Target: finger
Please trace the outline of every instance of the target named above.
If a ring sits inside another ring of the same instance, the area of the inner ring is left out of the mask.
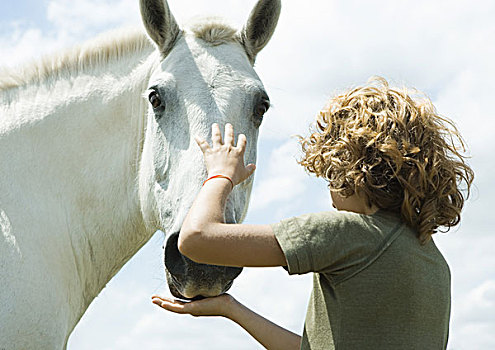
[[[159,305],[163,302],[166,303],[171,304],[182,305],[187,304],[179,300],[171,298],[163,297],[157,295],[153,295],[152,298],[152,302]]]
[[[187,312],[188,311],[184,310],[185,305],[183,303],[172,301],[162,298],[155,298],[151,301],[155,304],[168,311],[169,311],[182,314]]]
[[[247,170],[249,174],[248,177],[252,175],[256,169],[256,165],[251,163],[246,166],[246,170]]]
[[[247,144],[247,140],[245,135],[243,134],[239,134],[237,143],[237,147],[243,154],[244,152]]]
[[[225,125],[224,144],[226,145],[230,145],[234,146],[234,130],[232,124],[228,123]]]
[[[165,297],[163,297],[158,295],[154,295],[150,298],[155,299],[159,299],[163,301],[174,302],[178,303],[182,303],[181,301],[176,299]]]
[[[203,153],[205,153],[210,147],[207,141],[204,139],[198,136],[193,137]]]
[[[222,141],[221,132],[218,124],[217,123],[213,123],[215,124],[212,124],[212,145],[215,146],[213,147],[222,145]]]

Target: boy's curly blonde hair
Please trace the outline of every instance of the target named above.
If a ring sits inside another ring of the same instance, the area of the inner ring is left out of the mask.
[[[346,197],[357,193],[366,195],[370,205],[399,214],[406,223],[417,230],[421,244],[426,243],[440,226],[449,228],[458,224],[464,201],[468,195],[475,174],[466,163],[461,151],[465,153],[465,145],[457,129],[451,120],[440,116],[430,100],[426,97],[413,99],[407,89],[392,89],[384,78],[373,77],[367,86],[359,87],[332,98],[318,116],[312,133],[306,138],[300,138],[303,153],[303,157],[299,162],[307,171],[328,180],[330,190]],[[461,183],[465,183],[467,192],[464,196],[460,188]],[[418,91],[411,91],[417,96]]]

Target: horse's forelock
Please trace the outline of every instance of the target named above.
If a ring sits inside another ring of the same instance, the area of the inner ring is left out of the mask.
[[[200,17],[202,18],[197,18],[190,22],[186,28],[186,31],[191,32],[194,36],[207,42],[213,45],[218,45],[229,42],[239,42],[238,31],[222,18],[218,17]]]

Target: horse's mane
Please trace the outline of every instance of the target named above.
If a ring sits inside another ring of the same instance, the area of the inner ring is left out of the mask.
[[[20,67],[10,68],[0,68],[0,91],[19,87],[34,83],[39,83],[50,77],[56,77],[68,73],[77,73],[89,68],[104,64],[130,54],[145,50],[150,52],[154,47],[142,29],[136,28],[132,29],[123,29],[115,30],[109,33],[105,33],[81,45],[59,52],[45,56],[39,60],[28,63]],[[195,20],[186,29],[195,36],[214,45],[218,45],[227,42],[233,42],[238,41],[237,31],[220,19],[215,17],[209,17]]]
[[[0,70],[0,91],[23,86],[28,84],[41,82],[50,77],[59,76],[65,73],[72,73],[77,72],[118,59],[126,55],[145,50],[150,50],[154,47],[142,30],[136,29],[119,29],[111,32],[103,34],[81,45],[59,52],[45,56],[39,60],[28,63],[20,67],[10,68]]]

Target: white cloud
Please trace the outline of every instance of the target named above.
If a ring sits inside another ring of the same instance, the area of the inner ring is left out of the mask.
[[[139,8],[139,2],[130,0],[96,1],[88,0],[53,0],[48,3],[47,10],[47,18],[54,26],[57,32],[65,33],[76,38],[83,37],[87,37],[88,28],[91,34],[92,33],[117,26],[128,25],[140,25]]]
[[[495,338],[493,335],[493,330],[494,328],[493,323],[489,324],[485,323],[467,323],[461,329],[455,330],[454,336],[455,341],[452,341],[452,336],[449,345],[449,349],[453,350],[462,349],[478,350],[495,349]]]
[[[445,114],[455,120],[474,157],[492,157],[495,150],[495,145],[491,142],[495,128],[495,120],[492,116],[493,89],[491,89],[492,77],[495,76],[495,69],[492,64],[480,62],[477,59],[465,69],[458,72],[455,77],[445,88],[441,90],[436,102],[437,108]],[[495,58],[495,47],[490,56]]]
[[[272,151],[266,166],[268,167],[263,172],[263,176],[256,184],[253,194],[251,210],[262,210],[273,204],[280,205],[281,201],[289,203],[298,196],[302,195],[305,189],[305,181],[306,176],[301,167],[296,161],[296,156],[298,151],[296,140],[291,140]]]
[[[495,328],[495,279],[485,281],[468,292],[464,295],[460,295],[457,304],[458,309],[454,316],[458,322],[453,325],[452,343],[462,349],[490,349],[495,348],[495,335],[492,333]]]
[[[492,252],[495,241],[492,235],[480,235],[476,224],[464,225],[459,229],[447,234],[438,234],[434,236],[436,243],[444,255],[450,266],[452,277],[452,307],[449,349],[487,349],[492,347],[487,344],[495,344],[495,334],[491,332],[485,332],[481,330],[495,329],[495,297],[494,293],[495,281],[495,257]]]
[[[493,280],[487,280],[469,292],[463,300],[463,304],[459,312],[459,317],[463,317],[466,321],[486,323],[492,324],[494,330],[495,328],[495,279]]]
[[[23,62],[30,61],[45,53],[50,52],[65,46],[65,41],[63,38],[47,37],[44,35],[42,30],[38,28],[25,28],[21,25],[13,24],[9,26],[13,31],[6,35],[0,35],[0,66],[5,67],[14,67]]]

